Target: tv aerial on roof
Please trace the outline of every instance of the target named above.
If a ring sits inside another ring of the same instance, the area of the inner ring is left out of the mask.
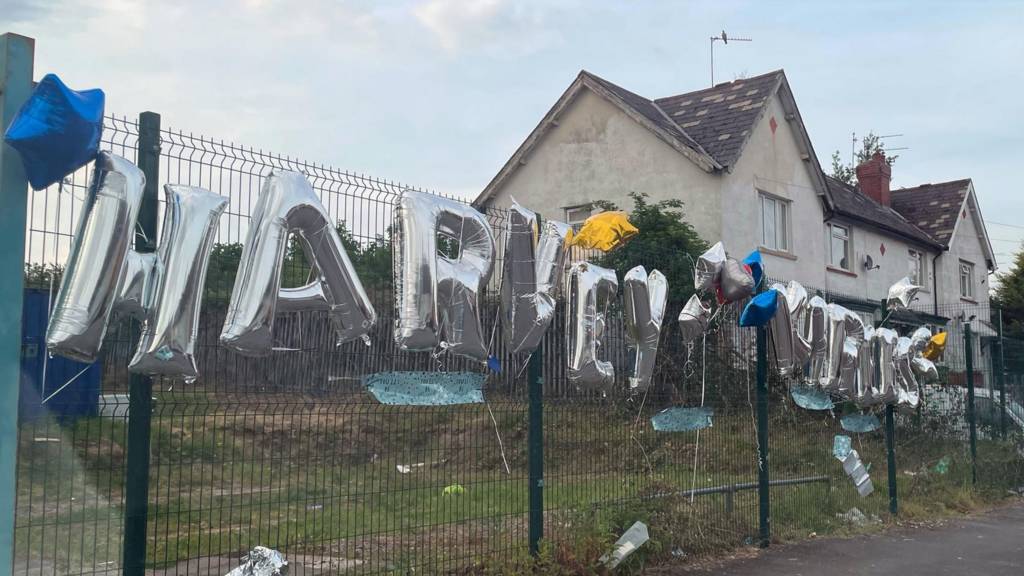
[[[752,42],[752,38],[745,38],[729,37],[724,29],[719,36],[714,36],[710,37],[711,51],[710,50],[711,62],[711,86],[715,86],[714,79],[714,46],[716,41],[721,41],[725,44],[728,44],[730,40],[734,42]]]

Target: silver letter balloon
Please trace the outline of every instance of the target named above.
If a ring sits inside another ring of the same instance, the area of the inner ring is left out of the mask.
[[[184,186],[167,185],[164,224],[157,253],[144,254],[133,251],[131,245],[145,182],[142,172],[125,159],[101,151],[95,162],[93,177],[47,334],[49,352],[87,362],[95,361],[112,314],[132,315],[143,321],[142,338],[128,369],[133,372],[195,379],[197,372],[193,351],[206,267],[221,215],[228,203],[226,199],[203,189]]]
[[[491,276],[495,257],[495,239],[490,225],[483,215],[468,205],[426,193],[405,190],[398,201],[397,215],[399,230],[396,300],[397,311],[395,339],[402,350],[427,351],[440,347],[458,355],[485,362],[488,355],[488,342],[482,330],[479,306],[479,294]],[[458,256],[438,253],[438,235],[457,243]]]
[[[610,303],[617,293],[618,284],[615,271],[580,261],[571,267],[568,278],[566,325],[566,337],[568,368],[568,381],[583,389],[606,391],[614,381],[614,368],[611,362],[599,359],[599,348],[603,346],[607,311]]]
[[[272,350],[272,330],[279,303],[282,311],[326,310],[337,333],[339,344],[366,336],[376,321],[376,313],[353,267],[332,220],[303,175],[293,172],[273,172],[265,181],[251,220],[220,341],[228,348],[240,353],[253,356],[265,355]],[[297,237],[317,276],[304,286],[293,288],[280,288],[282,267],[291,233]]]
[[[537,347],[554,317],[556,304],[555,297],[561,282],[567,253],[566,240],[571,229],[567,223],[549,220],[538,225],[538,215],[514,202],[509,212],[504,248],[501,293],[501,305],[505,340],[513,353],[531,352]]]
[[[637,266],[627,272],[624,278],[624,310],[626,333],[629,346],[635,349],[635,358],[633,374],[629,381],[631,390],[645,390],[650,384],[654,369],[666,308],[668,284],[666,277],[659,270],[653,270],[649,276],[643,266]]]

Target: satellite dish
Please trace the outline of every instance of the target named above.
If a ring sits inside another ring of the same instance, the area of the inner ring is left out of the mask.
[[[864,266],[865,270],[871,270],[876,269],[881,267],[879,265],[875,265],[873,259],[870,254],[866,254],[864,258]]]

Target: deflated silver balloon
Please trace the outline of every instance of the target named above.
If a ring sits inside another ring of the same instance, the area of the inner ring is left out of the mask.
[[[795,368],[797,373],[801,372],[804,366],[810,358],[811,348],[809,341],[804,333],[805,319],[807,312],[808,294],[805,288],[799,283],[791,280],[785,288],[786,300],[793,329],[793,351]]]
[[[182,376],[187,380],[195,379],[198,374],[194,356],[194,351],[203,291],[209,258],[215,241],[221,215],[229,204],[226,198],[201,188],[165,184],[164,222],[161,229],[159,245],[154,259],[145,259],[153,265],[143,283],[154,288],[146,291],[145,306],[145,318],[138,348],[129,365],[130,372],[154,375]]]
[[[606,391],[614,381],[614,368],[611,362],[599,359],[599,348],[603,346],[607,310],[618,289],[618,282],[614,271],[585,262],[580,262],[571,266],[567,280],[566,340],[569,381],[578,387],[585,389]]]
[[[929,342],[932,336],[931,332],[926,326],[921,326],[912,333],[910,337],[912,349],[918,353],[923,353]]]
[[[707,328],[709,320],[709,309],[705,307],[698,296],[694,293],[684,306],[678,317],[678,321],[680,332],[680,339],[683,344],[686,344],[701,336]]]
[[[567,252],[566,239],[571,229],[567,223],[547,220],[538,226],[538,215],[514,202],[509,212],[504,251],[501,297],[504,337],[513,353],[532,352],[538,345],[555,314],[555,296],[560,284]]]
[[[725,302],[734,302],[742,300],[753,295],[755,290],[755,283],[752,275],[738,260],[728,257],[722,266],[719,281],[720,293]]]
[[[726,260],[726,252],[722,242],[717,242],[697,259],[694,272],[694,285],[696,290],[710,290],[718,283],[719,275]]]
[[[838,394],[840,390],[840,374],[842,369],[844,348],[846,339],[847,316],[850,312],[845,308],[837,304],[828,304],[828,320],[827,324],[828,332],[826,355],[823,370],[819,377],[819,385],[829,392]]]
[[[795,332],[793,326],[792,317],[784,291],[785,287],[771,288],[775,292],[777,303],[776,312],[768,322],[768,332],[770,336],[776,363],[781,376],[790,376],[799,372],[803,365],[798,363],[794,346]]]
[[[94,165],[93,176],[73,240],[70,254],[47,331],[47,347],[49,352],[84,362],[95,362],[119,293],[119,288],[126,269],[126,261],[135,233],[136,219],[141,204],[145,179],[143,173],[128,160],[100,151]],[[141,312],[142,286],[141,280],[132,294],[140,299],[136,309]],[[136,259],[133,279],[147,265]]]
[[[876,361],[875,395],[873,399],[877,403],[889,403],[898,401],[900,389],[898,384],[894,359],[898,337],[896,332],[887,328],[876,328],[874,334],[874,340],[878,349]]]
[[[863,337],[859,344],[857,377],[855,393],[853,399],[858,407],[864,408],[879,403],[876,398],[880,396],[880,392],[877,388],[876,381],[874,348],[875,344],[875,328],[865,325],[863,331]]]
[[[864,339],[865,327],[862,319],[854,312],[847,310],[844,323],[845,333],[839,372],[835,393],[845,399],[856,399],[857,393],[857,379],[859,367],[859,354]]]
[[[887,305],[890,310],[898,310],[907,309],[913,301],[921,287],[913,284],[908,277],[904,277],[889,288],[887,299]]]
[[[630,347],[635,349],[635,359],[633,373],[629,380],[630,388],[634,390],[644,390],[649,386],[653,375],[667,301],[667,279],[659,270],[653,270],[649,276],[643,266],[637,266],[627,272],[624,278],[624,315],[627,339]]]
[[[828,305],[820,296],[815,296],[808,300],[804,332],[810,347],[810,364],[808,372],[808,383],[815,386],[822,386],[822,380],[828,381],[828,369],[827,360],[829,345],[828,339],[829,333],[828,328],[829,314]]]
[[[897,395],[897,406],[905,409],[915,409],[918,405],[920,398],[920,387],[912,367],[914,352],[911,339],[906,337],[898,337],[895,353],[893,358],[898,386]]]
[[[326,310],[341,343],[366,336],[376,321],[376,313],[351,263],[332,220],[304,176],[295,172],[281,171],[272,173],[265,181],[251,220],[220,341],[226,347],[240,353],[257,356],[269,353],[272,348],[272,330],[278,305],[281,311]],[[318,276],[305,286],[294,288],[281,288],[281,273],[289,239],[293,233],[298,240]]]
[[[936,365],[930,360],[919,355],[917,355],[912,360],[912,368],[918,377],[919,384],[923,378],[926,381],[932,381],[938,379],[938,373]]]
[[[495,257],[495,238],[485,216],[468,205],[425,193],[407,190],[399,197],[397,215],[400,225],[396,287],[396,315],[395,340],[402,350],[429,351],[439,346],[453,353],[481,361],[486,360],[488,343],[481,326],[479,303],[480,292],[490,278]],[[438,234],[458,241],[459,254],[456,259],[438,253]]]

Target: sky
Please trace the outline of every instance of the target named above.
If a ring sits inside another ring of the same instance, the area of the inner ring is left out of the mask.
[[[709,37],[722,31],[754,42],[715,45],[715,79],[719,82],[784,68],[821,164],[827,167],[834,149],[849,158],[852,133],[903,134],[887,140],[889,147],[904,147],[893,169],[893,187],[972,177],[1001,269],[1007,268],[1024,235],[1024,198],[1018,173],[1024,148],[1024,2],[669,2],[557,0],[515,2],[503,0],[333,1],[224,0],[159,2],[128,0],[0,0],[0,29],[36,38],[36,74],[55,72],[74,89],[104,88],[108,112],[133,116],[146,109],[161,113],[163,125],[451,194],[475,197],[583,68],[651,99],[709,86]]]

